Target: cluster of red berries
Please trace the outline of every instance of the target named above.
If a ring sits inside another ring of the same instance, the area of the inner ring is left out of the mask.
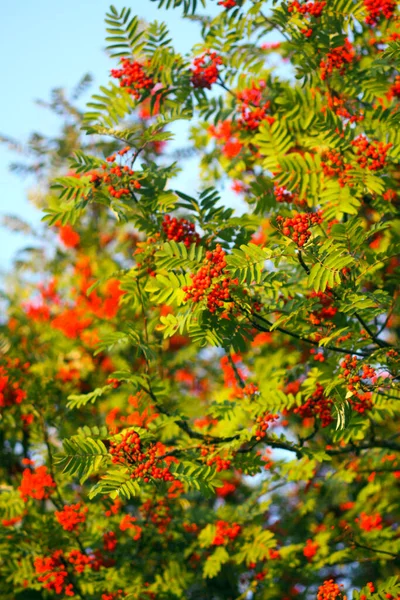
[[[216,455],[206,460],[207,467],[208,466],[216,465],[216,471],[219,472],[230,469],[231,464],[231,460],[223,458],[218,455]],[[215,451],[215,446],[209,446],[207,447],[202,447],[200,451],[201,456],[206,457]]]
[[[375,588],[374,584],[372,582],[368,582],[367,584],[368,592],[368,596],[376,591]],[[393,599],[393,596],[390,594],[386,593],[385,596],[387,600],[389,600]],[[364,594],[360,594],[360,600],[367,600],[367,596]],[[399,596],[398,596],[396,600],[399,600]]]
[[[186,293],[184,300],[185,302],[190,299],[196,303],[206,299],[208,310],[212,313],[216,312],[217,308],[223,307],[230,297],[230,286],[239,284],[237,279],[224,278],[222,281],[216,281],[224,274],[224,270],[226,266],[225,253],[221,246],[217,245],[215,250],[206,252],[206,256],[204,260],[204,266],[200,268],[197,274],[191,276],[193,283],[192,285],[183,287],[183,289]]]
[[[55,223],[55,227],[58,227],[58,231],[59,239],[63,244],[67,248],[75,248],[79,245],[80,241],[80,235],[74,230],[70,224],[62,225],[60,220]]]
[[[326,5],[325,1],[306,2],[307,3],[302,4],[297,0],[295,0],[289,4],[288,8],[288,12],[297,12],[304,15],[308,14],[314,17],[320,17]]]
[[[360,393],[359,387],[363,380],[373,379],[376,377],[376,373],[374,369],[368,365],[363,365],[361,373],[359,372],[357,358],[353,357],[349,353],[340,364],[341,369],[343,369],[343,372],[339,374],[339,378],[347,380],[347,389],[353,393],[353,396],[349,399],[353,409],[362,414],[367,410],[372,409],[372,393],[370,392]]]
[[[121,386],[122,382],[116,378],[109,377],[106,381],[107,385],[111,385],[113,389],[116,389]]]
[[[140,182],[134,178],[135,172],[127,165],[120,165],[115,162],[118,156],[123,156],[132,149],[128,146],[106,158],[106,162],[112,165],[103,164],[100,171],[96,170],[90,171],[84,174],[85,177],[89,177],[94,190],[99,189],[103,184],[107,186],[108,193],[113,197],[118,199],[124,196],[130,196],[132,192],[132,188],[136,190],[141,188]],[[62,227],[60,222],[60,237],[65,245],[69,247],[73,247],[77,246],[80,240],[79,235],[68,225]],[[78,178],[81,176],[75,173],[74,177]]]
[[[313,355],[314,355],[314,361],[319,362],[325,362],[325,357],[322,351],[318,351],[314,348],[310,349],[310,354]]]
[[[230,541],[234,540],[241,532],[241,526],[236,523],[230,524],[227,522],[222,520],[218,520],[216,524],[216,532],[212,542],[212,545],[216,546],[220,545],[224,545]]]
[[[167,214],[164,218],[162,225],[163,230],[168,240],[173,240],[177,242],[183,242],[187,248],[192,244],[199,244],[200,240],[199,234],[195,232],[195,225],[184,218],[178,219]]]
[[[238,379],[239,377],[241,381],[245,381],[247,379],[247,375],[244,370],[240,366],[236,366],[242,359],[239,354],[236,353],[231,355],[230,359],[226,356],[221,357],[220,362],[220,366],[222,370],[224,379],[224,387],[233,389],[230,398],[235,398],[240,397],[241,389]],[[235,368],[231,365],[231,360],[235,367]]]
[[[277,220],[281,226],[283,235],[289,237],[301,248],[308,240],[311,236],[311,232],[309,228],[313,225],[320,224],[322,221],[322,211],[318,211],[317,213],[294,213],[294,216],[290,218],[289,217],[285,218],[278,215]]]
[[[275,198],[278,203],[292,203],[298,205],[302,205],[306,204],[306,199],[300,200],[299,196],[296,192],[291,192],[282,186],[277,186],[275,183],[274,190],[274,194]]]
[[[224,7],[226,9],[234,8],[236,5],[237,7],[236,0],[220,0],[218,3],[218,5],[220,5]]]
[[[47,466],[40,466],[33,472],[28,468],[23,471],[21,484],[18,489],[22,499],[26,502],[30,498],[41,500],[49,498],[50,494],[54,492],[56,485],[51,475],[47,471]]]
[[[234,483],[226,481],[224,481],[222,486],[218,487],[215,491],[218,497],[220,497],[224,498],[231,494],[235,492],[237,487]]]
[[[307,2],[301,5],[298,0],[294,0],[288,7],[289,13],[296,12],[303,15],[309,15],[316,18],[320,17],[327,2],[323,1]],[[312,28],[307,26],[307,27],[301,30],[301,33],[307,37],[311,37],[313,30]]]
[[[310,298],[318,298],[318,302],[322,305],[322,308],[312,312],[309,317],[309,320],[312,324],[317,326],[321,324],[322,322],[330,320],[336,315],[338,309],[333,306],[334,299],[330,292],[314,292],[314,291],[310,294]]]
[[[251,88],[246,88],[240,91],[237,96],[240,103],[240,113],[241,115],[238,121],[239,127],[251,130],[257,130],[263,121],[267,121],[271,125],[275,120],[274,118],[266,113],[270,107],[270,101],[263,101],[263,91],[265,87],[265,81],[261,81],[257,84],[253,83]]]
[[[57,520],[65,531],[76,531],[81,523],[84,523],[86,520],[86,516],[88,509],[87,507],[81,507],[80,503],[64,506],[62,510],[55,512],[55,516]]]
[[[28,362],[21,366],[18,359],[13,360],[9,359],[6,366],[0,366],[0,408],[10,407],[16,405],[21,404],[24,399],[26,398],[27,394],[20,386],[20,382],[12,375],[10,369],[18,368],[26,371],[30,365]]]
[[[119,498],[116,498],[111,505],[105,512],[105,516],[107,517],[111,517],[118,514],[122,508],[123,504]]]
[[[398,196],[397,192],[393,189],[389,189],[385,192],[384,192],[382,196],[384,200],[388,201],[389,202],[393,202],[397,200]]]
[[[266,436],[266,432],[270,425],[272,425],[279,417],[275,414],[271,414],[266,412],[263,416],[258,416],[256,420],[257,426],[256,433],[255,431],[256,440],[259,441]]]
[[[349,340],[352,336],[352,333],[350,332],[346,334],[337,338],[336,341],[337,344],[340,344],[344,342]]]
[[[106,566],[99,551],[96,551],[96,553],[88,554],[82,553],[79,549],[74,549],[69,552],[66,558],[69,563],[73,566],[74,570],[78,573],[83,573],[87,568],[94,571],[98,571],[102,565]]]
[[[339,598],[342,600],[347,600],[347,596],[343,595],[342,590],[344,584],[339,585],[335,583],[333,579],[323,581],[323,584],[319,587],[317,595],[317,600],[335,600]]]
[[[36,557],[34,561],[35,573],[39,575],[38,580],[39,582],[44,584],[43,587],[49,591],[53,591],[57,594],[63,594],[66,596],[74,596],[73,584],[68,583],[68,575],[62,550],[57,550],[49,557]]]
[[[310,560],[314,557],[317,552],[319,548],[319,544],[310,539],[307,539],[306,544],[303,550],[303,555],[309,560]]]
[[[116,536],[114,532],[110,531],[111,532],[105,532],[103,535],[103,547],[106,552],[114,552],[117,546],[117,540]]]
[[[120,589],[116,591],[118,592],[106,592],[102,594],[101,599],[102,600],[117,600],[122,597],[127,595],[126,594],[122,589]]]
[[[364,0],[364,5],[368,13],[368,14],[365,20],[366,23],[372,25],[376,25],[382,16],[387,19],[390,19],[393,15],[396,9],[396,0]]]
[[[142,504],[140,510],[144,517],[147,522],[148,518],[157,528],[159,533],[164,534],[172,520],[172,517],[170,513],[170,509],[165,499],[158,499],[157,501],[153,501],[149,499]]]
[[[356,139],[352,141],[352,145],[356,148],[357,161],[361,167],[373,171],[381,169],[384,167],[388,150],[392,147],[392,143],[385,144],[381,142],[369,142],[364,135],[360,135]]]
[[[217,455],[207,460],[207,466],[211,466],[215,463],[217,473],[218,472],[220,472],[224,470],[229,470],[231,465],[231,460],[227,459],[225,459]]]
[[[253,383],[248,383],[241,387],[239,388],[236,393],[236,397],[238,398],[242,398],[246,396],[252,396],[260,391],[257,385]]]
[[[139,99],[145,91],[154,87],[154,82],[152,78],[145,73],[142,63],[125,58],[121,59],[122,69],[111,69],[111,76],[120,80],[120,87],[126,88],[126,89],[134,98]]]
[[[146,483],[151,479],[160,479],[166,481],[173,481],[174,477],[170,472],[168,465],[164,467],[157,466],[160,462],[159,455],[163,453],[164,446],[158,442],[151,444],[147,451],[142,452],[140,436],[134,431],[127,431],[122,437],[120,442],[111,441],[110,450],[112,457],[112,462],[131,466],[137,465],[131,473],[131,478],[142,478]]]
[[[194,59],[192,71],[191,82],[195,88],[204,88],[211,89],[212,84],[218,80],[219,71],[218,70],[218,66],[222,64],[222,59],[216,52],[208,50],[202,55]]]
[[[400,98],[400,76],[395,77],[395,81],[392,85],[390,89],[390,93],[392,97]]]
[[[318,383],[316,389],[310,397],[306,401],[304,404],[294,409],[294,413],[299,415],[303,418],[319,417],[323,428],[329,426],[333,420],[331,412],[333,404],[332,400],[324,395],[324,387]]]
[[[343,74],[347,65],[353,62],[355,55],[354,49],[347,38],[344,45],[335,48],[328,53],[325,59],[321,60],[320,64],[321,74],[321,79],[325,81],[327,77],[332,74],[334,70],[338,70],[339,74]]]
[[[132,535],[133,540],[138,541],[141,537],[142,532],[142,528],[136,524],[136,518],[132,516],[127,514],[122,519],[119,526],[121,531],[133,530],[133,537]]]
[[[340,116],[347,120],[351,123],[358,122],[364,120],[364,114],[356,115],[352,115],[346,107],[345,104],[345,99],[339,96],[328,93],[326,95],[329,108],[334,111],[336,115]],[[326,107],[322,107],[321,112],[326,113]]]
[[[339,185],[343,188],[350,180],[350,176],[346,173],[352,168],[350,164],[346,163],[345,162],[339,151],[333,150],[328,150],[324,155],[324,159],[321,163],[322,168],[325,175],[329,177],[338,177]]]
[[[360,513],[360,518],[356,518],[356,521],[360,528],[368,532],[372,530],[381,530],[383,521],[381,515],[378,513],[372,515],[368,515],[364,512]]]

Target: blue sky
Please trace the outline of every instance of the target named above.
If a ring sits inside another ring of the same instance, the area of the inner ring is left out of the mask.
[[[55,87],[72,88],[84,73],[89,72],[94,76],[93,93],[97,86],[107,81],[110,68],[115,66],[104,51],[105,26],[104,17],[111,3],[104,0],[32,0],[4,3],[0,25],[0,36],[3,46],[1,68],[3,85],[0,97],[0,134],[23,141],[34,130],[47,134],[56,132],[60,122],[55,116],[35,104],[35,99],[48,99],[50,90]],[[5,213],[19,216],[36,226],[40,223],[41,215],[27,200],[27,191],[32,184],[32,180],[24,179],[9,171],[8,165],[17,158],[4,146],[0,146],[0,220]],[[116,7],[130,6],[133,12],[149,21],[156,19],[167,22],[177,51],[187,52],[198,38],[198,25],[181,19],[179,9],[171,10],[158,9],[157,4],[147,0],[113,0]],[[11,233],[0,226],[0,272],[10,268],[12,259],[18,249],[25,246],[28,240],[20,234]]]

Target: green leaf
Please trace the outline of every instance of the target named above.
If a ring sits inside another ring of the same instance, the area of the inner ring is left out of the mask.
[[[63,440],[64,453],[56,457],[56,461],[59,467],[63,468],[63,473],[67,473],[72,476],[76,476],[80,478],[81,484],[93,473],[97,471],[107,462],[108,452],[103,442],[99,439],[94,439],[90,437],[84,437],[79,435]]]

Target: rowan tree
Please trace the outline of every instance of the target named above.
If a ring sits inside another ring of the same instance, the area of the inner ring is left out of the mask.
[[[24,168],[37,174],[36,201],[45,211],[46,241],[22,253],[6,286],[7,314],[1,322],[0,354],[1,542],[1,598],[21,600],[76,597],[82,600],[147,599],[279,600],[400,599],[399,431],[398,340],[400,93],[400,20],[396,0],[256,1],[157,0],[159,4],[199,24],[199,37],[190,54],[177,54],[165,23],[145,23],[145,2],[138,17],[130,8],[110,8],[106,20],[111,82],[94,94],[84,113],[59,89],[48,105],[64,122],[58,139],[32,135]],[[201,167],[189,189],[179,189],[177,177],[188,156],[197,156]],[[188,138],[185,148],[170,147],[176,121],[186,123]],[[28,232],[26,223],[9,218],[9,226]],[[236,209],[229,205],[229,186],[237,195]],[[90,78],[84,77],[72,97],[85,90]]]

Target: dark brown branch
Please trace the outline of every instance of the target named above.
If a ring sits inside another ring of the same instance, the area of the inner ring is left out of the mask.
[[[326,453],[332,456],[336,455],[345,454],[356,451],[375,448],[382,448],[389,449],[395,451],[400,452],[400,444],[395,443],[388,440],[375,440],[371,442],[367,442],[357,445],[350,445],[343,448],[326,450]]]
[[[278,326],[273,330],[283,333],[299,340],[307,344],[319,347],[319,342],[304,337],[294,332],[292,332],[282,327]],[[370,355],[361,351],[357,351],[341,348],[334,346],[327,345],[322,348],[336,352],[344,354],[352,354],[360,356],[364,358]],[[253,326],[259,330],[265,332],[271,332],[271,329],[267,329],[254,322],[252,319],[249,319]],[[257,314],[256,317],[267,324],[271,328],[273,324],[262,316]]]
[[[368,550],[372,552],[385,554],[391,556],[395,558],[399,558],[400,556],[400,555],[392,552],[375,548],[370,547],[355,541],[356,540],[352,540],[352,544],[356,547]]]
[[[234,374],[239,386],[243,389],[244,389],[246,384],[245,383],[240,374],[236,366],[230,353],[227,356],[230,364],[234,372]]]

